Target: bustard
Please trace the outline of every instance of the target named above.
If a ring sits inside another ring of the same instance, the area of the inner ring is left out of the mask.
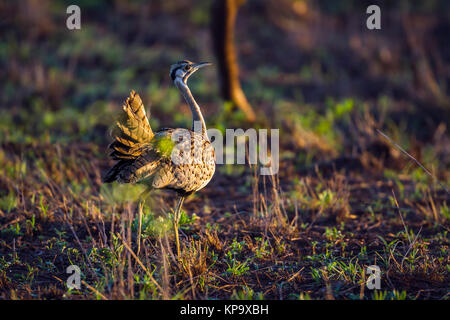
[[[191,130],[166,128],[153,132],[148,120],[143,103],[138,94],[132,90],[123,107],[124,113],[118,121],[112,132],[114,139],[110,146],[112,150],[111,157],[118,161],[106,174],[102,181],[106,183],[117,181],[121,183],[142,183],[147,187],[140,197],[139,206],[139,221],[138,252],[140,248],[142,213],[145,198],[152,189],[171,189],[176,191],[179,197],[173,216],[173,222],[178,256],[180,256],[180,247],[178,229],[181,208],[185,197],[205,187],[212,178],[215,171],[215,157],[214,150],[207,135],[205,122],[200,109],[187,85],[188,78],[200,68],[210,65],[210,63],[195,63],[183,59],[170,67],[170,76],[176,86],[180,91],[190,108],[192,115],[192,125]]]

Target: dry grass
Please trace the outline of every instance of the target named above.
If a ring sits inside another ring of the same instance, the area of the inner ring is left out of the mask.
[[[378,298],[373,292],[362,289],[366,266],[376,263],[383,269],[382,287],[387,298],[445,298],[448,287],[448,208],[445,193],[429,188],[423,199],[412,199],[405,190],[403,199],[394,199],[390,190],[397,189],[389,180],[367,181],[349,170],[346,176],[336,173],[329,176],[321,175],[317,168],[298,182],[285,176],[256,178],[250,168],[232,181],[250,179],[249,189],[236,196],[239,200],[239,207],[216,195],[214,190],[228,187],[230,179],[219,172],[210,186],[186,203],[186,211],[197,215],[197,219],[182,215],[182,257],[175,257],[171,221],[156,200],[161,197],[170,203],[174,201],[171,194],[154,195],[144,213],[141,252],[137,255],[137,221],[135,204],[113,197],[107,201],[100,185],[100,168],[106,166],[91,156],[96,151],[90,147],[63,150],[61,146],[47,146],[24,152],[5,145],[2,149],[2,186],[8,186],[9,194],[2,197],[1,220],[1,298],[89,298],[112,299],[147,298],[157,299],[260,298],[292,299],[306,296],[313,298],[361,298]],[[67,290],[65,269],[73,263],[81,267],[83,283],[81,290]]]

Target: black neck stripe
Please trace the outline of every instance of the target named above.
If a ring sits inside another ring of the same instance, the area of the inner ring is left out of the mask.
[[[176,72],[183,67],[181,66],[177,66],[179,67],[174,68],[171,73],[170,76],[174,82],[176,76]]]

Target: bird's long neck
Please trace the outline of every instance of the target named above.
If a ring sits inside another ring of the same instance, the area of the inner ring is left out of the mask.
[[[190,128],[194,131],[199,129],[194,125],[200,123],[201,125],[201,131],[202,135],[208,139],[206,131],[206,125],[202,114],[200,108],[196,102],[190,90],[187,85],[187,84],[180,80],[175,81],[175,83],[178,88],[181,92],[191,110],[192,116],[192,128]]]

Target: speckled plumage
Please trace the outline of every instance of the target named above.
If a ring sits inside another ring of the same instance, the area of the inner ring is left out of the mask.
[[[117,127],[113,132],[116,140],[109,146],[112,150],[111,156],[118,161],[108,172],[104,178],[104,182],[135,183],[142,183],[150,188],[175,190],[182,195],[188,195],[201,189],[208,184],[215,172],[215,157],[214,150],[209,140],[201,134],[187,129],[163,129],[154,133],[150,126],[141,100],[138,94],[132,91],[124,106],[125,117],[116,123]]]

